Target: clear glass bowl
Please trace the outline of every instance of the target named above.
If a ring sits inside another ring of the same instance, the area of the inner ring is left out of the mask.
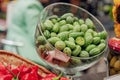
[[[45,20],[54,15],[57,15],[59,17],[66,13],[73,13],[75,17],[82,19],[90,18],[93,22],[96,28],[96,30],[97,32],[106,31],[104,27],[99,20],[87,11],[84,9],[80,7],[76,6],[72,4],[64,3],[54,3],[50,5],[49,5],[46,7],[44,9],[41,13],[39,17],[39,19],[36,30],[35,37],[36,45],[36,49],[40,57],[45,62],[54,69],[57,69],[68,74],[70,73],[72,74],[73,72],[73,74],[79,71],[85,70],[86,69],[90,67],[96,63],[103,57],[105,52],[107,48],[107,44],[106,42],[106,46],[104,50],[98,54],[94,56],[86,58],[70,56],[70,60],[71,60],[73,61],[63,62],[65,61],[61,62],[63,61],[53,59],[52,57],[50,58],[49,54],[52,55],[50,54],[56,55],[56,54],[52,54],[57,52],[57,57],[58,56],[61,54],[63,54],[62,52],[58,50],[48,42],[47,38],[44,36],[43,31],[44,29],[43,24]],[[39,40],[38,36],[42,36],[43,37],[42,40]],[[107,38],[105,41],[107,42]],[[48,59],[49,57],[49,60],[46,59]],[[52,60],[54,61],[51,61]]]

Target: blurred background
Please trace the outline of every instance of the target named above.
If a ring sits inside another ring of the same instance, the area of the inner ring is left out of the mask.
[[[91,13],[96,16],[99,16],[108,15],[110,9],[113,3],[112,0],[40,0],[40,1],[43,5],[44,7],[52,3],[58,2],[62,2],[71,3],[81,7],[87,10]],[[16,0],[0,0],[0,18],[5,19],[6,17],[7,9],[7,5],[12,1],[18,1]]]
[[[87,10],[100,20],[108,31],[108,33],[112,33],[111,32],[113,33],[113,22],[110,15],[112,14],[110,14],[113,3],[112,0],[40,0],[40,1],[44,7],[50,4],[57,2],[64,2],[74,4],[83,8]],[[6,20],[8,16],[8,12],[7,12],[8,10],[7,9],[9,8],[8,3],[9,5],[11,1],[18,1],[16,0],[0,0],[0,40],[3,38],[5,38],[7,30],[7,20]],[[3,46],[4,45],[0,43],[0,48],[1,50]]]

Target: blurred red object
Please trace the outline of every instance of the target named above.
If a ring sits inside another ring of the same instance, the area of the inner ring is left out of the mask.
[[[7,9],[7,6],[9,2],[9,0],[0,0],[1,7],[1,11],[5,13],[6,13]]]
[[[7,4],[8,3],[3,3],[2,5],[1,3],[1,8],[2,12],[5,12],[6,14]]]
[[[119,53],[120,55],[120,39],[115,37],[111,38],[110,38],[108,42],[108,45],[110,49],[116,53]]]

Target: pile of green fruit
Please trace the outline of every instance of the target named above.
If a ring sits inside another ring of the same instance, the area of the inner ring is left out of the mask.
[[[90,57],[94,56],[100,53],[105,49],[106,45],[107,32],[105,31],[98,32],[96,31],[96,27],[93,22],[90,18],[86,18],[85,20],[81,19],[80,19],[76,17],[71,13],[67,13],[59,17],[55,15],[50,17],[41,24],[43,26],[41,26],[43,33],[43,34],[47,41],[57,49],[68,55],[68,56],[83,57],[83,58]],[[39,36],[39,38],[43,39],[43,36]]]

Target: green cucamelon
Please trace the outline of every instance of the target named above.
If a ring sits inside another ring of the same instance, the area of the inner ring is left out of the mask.
[[[73,50],[72,55],[75,56],[79,55],[81,51],[81,47],[78,45],[75,46],[77,47]]]

